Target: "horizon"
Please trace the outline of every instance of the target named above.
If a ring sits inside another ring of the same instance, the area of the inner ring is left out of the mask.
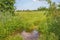
[[[16,10],[38,10],[36,9],[40,7],[44,7],[48,8],[49,6],[48,2],[44,1],[34,0],[16,0],[16,2],[14,6],[16,7]],[[54,1],[57,5],[60,1],[60,0],[52,0],[53,3]]]

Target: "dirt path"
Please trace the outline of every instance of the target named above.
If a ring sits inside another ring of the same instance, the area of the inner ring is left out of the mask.
[[[39,35],[37,31],[33,31],[32,33],[28,33],[24,31],[23,30],[22,34],[21,34],[24,40],[38,40]]]

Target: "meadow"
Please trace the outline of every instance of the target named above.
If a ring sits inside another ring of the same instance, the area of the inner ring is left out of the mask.
[[[47,16],[47,14],[50,12],[46,11],[26,11],[28,12],[23,11],[21,12],[15,12],[15,16],[12,16],[8,17],[10,16],[5,17],[1,17],[3,18],[0,22],[0,40],[23,40],[20,34],[23,30],[28,31],[26,32],[31,32],[35,27],[36,26],[37,26],[36,29],[38,32],[39,30],[40,36],[38,40],[58,40],[58,36],[56,36],[54,32],[49,32],[52,31],[50,30],[54,28],[52,27],[55,27],[50,25],[54,22],[55,19],[52,18],[54,18],[53,14]],[[3,21],[2,22],[2,20],[3,20]],[[55,24],[55,26],[56,26],[56,25]]]

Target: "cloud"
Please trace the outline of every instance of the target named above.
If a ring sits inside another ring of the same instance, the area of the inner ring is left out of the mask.
[[[33,0],[35,2],[40,0]]]
[[[34,2],[38,0],[33,0]]]
[[[41,1],[46,1],[44,0],[33,0],[34,2]]]

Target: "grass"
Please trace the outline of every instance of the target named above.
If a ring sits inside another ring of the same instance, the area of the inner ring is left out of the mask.
[[[48,40],[58,40],[57,38],[59,37],[56,37],[56,35],[54,33],[51,33],[50,35],[48,35],[49,32],[48,32],[48,30],[50,26],[48,27],[48,24],[47,24],[47,18],[49,18],[49,20],[48,19],[49,23],[52,22],[53,19],[51,14],[51,15],[47,17],[48,11],[31,11],[31,12],[29,12],[27,11],[27,12],[24,12],[22,11],[22,12],[15,12],[15,16],[12,17],[10,17],[6,19],[3,19],[4,20],[4,22],[0,22],[0,34],[1,36],[0,39],[1,39],[1,37],[4,38],[4,37],[7,37],[7,38],[5,38],[6,40],[23,40],[20,34],[19,34],[21,31],[25,30],[25,31],[28,31],[28,32],[32,31],[36,27],[36,30],[38,30],[40,32],[40,37],[39,40],[47,40],[47,37],[48,37]],[[14,34],[11,36],[12,33],[14,32],[18,34],[15,34],[15,37]],[[4,40],[3,38],[2,40]],[[8,35],[8,36],[5,36]],[[3,26],[3,25],[5,25]],[[1,30],[3,30],[1,31]],[[7,33],[7,32],[9,32]],[[6,21],[5,20],[6,20]],[[4,23],[5,22],[5,23]],[[4,23],[4,24],[3,23]],[[2,26],[2,27],[1,27]],[[36,26],[37,26],[37,27]],[[2,35],[1,34],[2,34]]]
[[[22,36],[19,34],[15,34],[17,35],[12,36],[14,35],[7,37],[9,38],[4,39],[7,40],[23,40]]]

